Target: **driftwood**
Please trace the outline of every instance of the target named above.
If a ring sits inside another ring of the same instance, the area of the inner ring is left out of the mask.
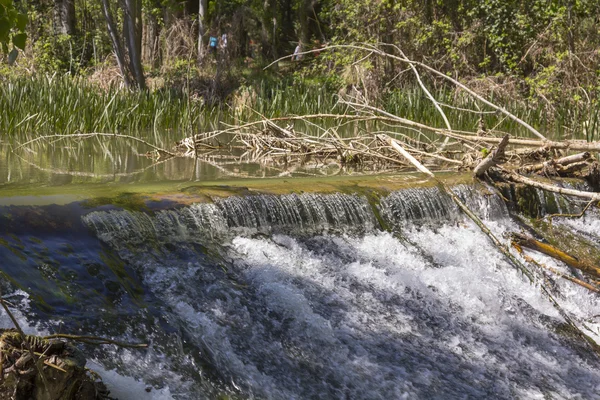
[[[600,201],[600,193],[594,192],[589,192],[566,188],[560,187],[550,183],[546,183],[522,176],[514,172],[507,171],[503,171],[503,176],[506,180],[524,184],[530,186],[540,189],[552,192],[596,201]]]
[[[0,399],[72,400],[110,400],[109,392],[98,376],[91,373],[85,368],[86,360],[82,352],[65,339],[82,342],[94,345],[107,344],[133,348],[148,347],[144,344],[129,344],[99,337],[95,337],[59,334],[42,337],[25,334],[0,293],[0,304],[15,326],[15,329],[0,329]]]
[[[407,151],[399,144],[399,142],[391,138],[386,135],[380,135],[379,137],[382,141],[386,142],[397,152],[405,158],[412,164],[421,172],[431,177],[434,177],[434,174],[426,168],[419,162]]]
[[[600,294],[600,289],[596,286],[577,278],[570,276],[542,263],[535,260],[526,254],[524,252],[522,248],[519,244],[512,240],[511,244],[520,255],[529,263],[537,266],[541,268],[549,271],[561,278],[568,280],[589,290]]]
[[[582,261],[556,247],[546,243],[541,242],[531,237],[516,233],[512,233],[512,242],[518,244],[519,246],[528,248],[547,255],[562,262],[571,267],[596,277],[600,279],[600,268]]]
[[[300,54],[308,54],[323,51],[329,51],[337,49],[352,49],[364,51],[370,54],[374,54],[386,58],[390,58],[415,66],[419,66],[436,75],[450,82],[463,90],[473,97],[490,107],[502,113],[511,119],[523,126],[542,140],[546,139],[543,135],[530,125],[506,110],[506,109],[493,103],[476,93],[465,85],[441,72],[423,63],[411,60],[403,56],[402,57],[391,54],[375,46],[361,45],[331,45],[316,49],[303,52]],[[291,57],[294,55],[290,55],[279,58],[265,67],[266,69],[276,64],[280,61]],[[401,54],[403,54],[399,46],[387,44],[387,46],[393,47]]]
[[[109,392],[106,387],[85,369],[85,357],[78,349],[66,342],[58,340],[49,340],[27,335],[23,336],[16,330],[2,330],[0,336],[0,353],[2,357],[0,363],[0,398],[5,399],[70,400],[93,400],[110,399]],[[23,350],[25,342],[39,361],[35,361],[29,350]],[[43,371],[43,375],[36,371],[36,365]]]
[[[484,175],[490,168],[502,163],[505,161],[505,149],[508,143],[509,139],[509,135],[505,135],[502,140],[499,144],[497,148],[492,151],[482,162],[477,165],[473,171],[476,177],[480,177]]]
[[[591,154],[588,152],[584,152],[560,158],[556,160],[552,160],[546,161],[542,163],[531,165],[525,166],[519,169],[519,173],[524,173],[526,174],[541,171],[549,167],[566,166],[571,164],[576,163],[584,162],[592,158]]]

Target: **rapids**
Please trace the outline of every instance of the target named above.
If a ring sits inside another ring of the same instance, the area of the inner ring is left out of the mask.
[[[307,194],[234,196],[201,203],[152,211],[134,211],[108,206],[88,208],[77,202],[62,206],[0,206],[0,258],[12,284],[2,289],[23,305],[19,320],[31,331],[93,334],[150,343],[149,350],[130,350],[113,347],[85,348],[112,391],[123,399],[152,398],[211,399],[226,395],[236,398],[279,399],[325,399],[600,398],[600,361],[588,344],[571,333],[562,315],[540,291],[541,278],[534,284],[511,266],[474,223],[464,217],[449,197],[433,187],[395,191],[374,200],[359,194]],[[562,309],[593,339],[600,343],[599,297],[565,280],[553,280],[550,287]],[[453,188],[471,209],[475,210],[500,240],[507,242],[506,232],[520,231],[522,225],[498,195],[463,185]],[[599,243],[600,217],[592,213],[584,219],[559,223]],[[567,273],[567,268],[540,254],[535,258]]]

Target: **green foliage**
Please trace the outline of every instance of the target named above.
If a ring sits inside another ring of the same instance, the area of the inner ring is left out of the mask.
[[[0,85],[0,115],[7,116],[0,119],[0,132],[9,136],[51,133],[98,132],[140,132],[172,130],[189,133],[197,124],[202,115],[202,103],[197,101],[188,101],[186,97],[173,91],[157,91],[153,93],[135,92],[113,87],[105,91],[79,78],[74,78],[68,75],[40,76],[32,78],[15,78],[7,80]]]
[[[10,65],[15,61],[18,55],[18,50],[24,50],[27,39],[27,35],[25,31],[28,20],[27,15],[18,11],[15,7],[12,0],[0,0],[0,45],[4,54],[7,54]]]

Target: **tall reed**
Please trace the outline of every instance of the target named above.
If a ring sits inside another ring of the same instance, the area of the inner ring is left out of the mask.
[[[85,132],[120,132],[152,138],[154,142],[163,144],[200,131],[212,131],[222,126],[220,122],[235,123],[277,116],[353,112],[338,103],[338,92],[313,82],[299,83],[290,79],[279,79],[267,76],[250,83],[251,100],[238,109],[224,105],[207,107],[202,101],[182,90],[162,89],[151,92],[132,92],[125,89],[113,87],[107,90],[102,90],[84,79],[63,75],[28,78],[14,78],[0,83],[0,134],[5,139],[22,141],[40,135]],[[591,105],[574,107],[568,99],[551,114],[547,108],[532,107],[516,99],[503,106],[553,139],[572,138],[596,140],[600,129],[600,111]],[[443,120],[432,103],[418,86],[389,91],[378,99],[379,106],[396,115],[436,127],[444,127]],[[497,113],[476,113],[443,106],[453,129],[474,131],[478,129],[480,117],[484,119],[486,127],[526,136],[527,132],[513,121]],[[465,109],[478,110],[476,102],[448,88],[442,88],[432,93],[441,103]],[[340,134],[370,131],[387,127],[367,124],[350,124],[340,128]],[[308,124],[296,123],[306,130],[317,132],[321,129]],[[334,126],[340,122],[319,121],[322,129]]]

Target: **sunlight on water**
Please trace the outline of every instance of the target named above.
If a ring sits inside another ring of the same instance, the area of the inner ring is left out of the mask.
[[[532,284],[508,262],[476,225],[459,213],[450,198],[433,188],[391,193],[378,204],[370,204],[365,197],[345,194],[230,197],[216,201],[152,213],[119,210],[86,212],[80,220],[140,279],[148,303],[133,313],[130,320],[106,321],[107,325],[125,326],[125,336],[145,336],[152,346],[144,352],[109,347],[94,354],[94,361],[112,392],[123,399],[214,398],[228,392],[244,398],[279,399],[329,398],[375,399],[400,398],[600,398],[600,362],[585,341],[569,332],[562,315],[542,293],[539,282]],[[600,305],[597,297],[566,280],[552,281],[550,288],[558,303],[587,335],[600,341],[600,321],[595,319]],[[460,185],[453,190],[480,216],[503,243],[508,244],[508,233],[521,231],[497,196]],[[589,236],[597,235],[597,215],[581,220],[560,222]],[[566,267],[541,255],[533,257],[567,273]],[[381,220],[393,230],[382,231],[374,210],[380,211]]]

